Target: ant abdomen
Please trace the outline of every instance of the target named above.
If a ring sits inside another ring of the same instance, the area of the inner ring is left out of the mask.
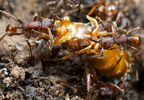
[[[132,41],[132,45],[136,47],[139,47],[141,44],[141,40],[140,36],[136,36],[132,38],[134,38]]]
[[[131,60],[130,62],[129,56],[127,52],[121,48],[123,55],[121,59],[121,52],[120,54],[119,49],[111,49],[113,50],[104,49],[103,56],[101,57],[96,57],[92,59],[91,60],[91,61],[96,69],[100,71],[102,73],[107,76],[112,77],[118,78],[124,76],[125,73],[128,72],[129,69],[131,65]],[[117,45],[114,45],[113,48],[117,47]]]

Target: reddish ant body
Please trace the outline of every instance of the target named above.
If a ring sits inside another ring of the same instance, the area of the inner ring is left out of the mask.
[[[29,34],[27,38],[29,39],[31,36],[31,34],[33,34],[43,39],[52,40],[50,41],[47,42],[50,44],[50,49],[53,44],[53,39],[52,39],[54,34],[55,30],[54,22],[47,18],[44,18],[40,17],[41,19],[41,21],[37,21],[38,15],[39,14],[35,14],[35,15],[32,22],[31,22],[27,24],[23,24],[23,21],[19,19],[18,19],[14,16],[4,11],[0,10],[0,12],[16,20],[20,23],[20,25],[16,25],[12,24],[7,25],[6,29],[6,33],[0,38],[0,42],[6,35],[10,36],[17,35],[25,34],[27,31]],[[22,29],[22,32],[20,33],[19,34],[18,29]]]
[[[89,39],[95,42],[100,43],[102,48],[107,49],[111,48],[114,44],[116,44],[120,46],[122,42],[123,43],[127,44],[128,48],[129,47],[137,52],[139,51],[139,50],[129,45],[125,42],[129,41],[127,40],[131,40],[133,45],[137,47],[140,46],[141,42],[141,38],[138,36],[131,37],[127,37],[127,35],[135,31],[140,29],[140,27],[134,27],[136,28],[131,29],[133,30],[127,31],[127,33],[121,36],[119,34],[111,33],[107,33],[107,35],[114,35],[114,37],[104,37],[101,39],[94,40],[90,38]]]

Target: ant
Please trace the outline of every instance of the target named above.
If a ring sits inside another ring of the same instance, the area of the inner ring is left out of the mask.
[[[33,34],[39,37],[40,38],[50,40],[52,41],[48,41],[48,44],[51,46],[48,48],[51,48],[53,44],[53,37],[55,30],[55,26],[53,21],[47,18],[39,17],[37,13],[34,16],[33,21],[27,24],[23,24],[23,21],[8,13],[2,10],[0,10],[1,13],[5,14],[5,15],[10,17],[16,20],[21,24],[19,25],[11,24],[7,25],[6,30],[6,32],[0,39],[1,42],[6,35],[11,36],[16,35],[20,35],[24,34],[28,32],[29,34],[27,38],[28,40],[31,36],[31,34]],[[21,33],[16,31],[18,31],[18,29],[22,29],[22,32]],[[36,20],[39,18],[38,17],[42,20],[40,21]],[[29,42],[28,45],[30,45]],[[54,17],[55,19],[55,14]],[[55,20],[54,18],[53,20]]]
[[[96,15],[97,16],[104,20],[107,20],[103,22],[105,23],[109,22],[108,23],[111,21],[115,21],[116,23],[119,27],[119,29],[123,30],[124,29],[128,29],[130,24],[130,22],[126,15],[124,11],[118,11],[119,7],[119,4],[113,1],[109,1],[108,3],[104,3],[104,5],[100,5],[100,7],[99,7],[97,12]]]
[[[89,38],[89,39],[94,42],[99,43],[100,43],[100,47],[103,49],[101,50],[106,49],[111,49],[109,50],[119,48],[121,53],[121,58],[123,55],[123,53],[121,51],[121,43],[122,43],[126,44],[127,46],[135,51],[134,54],[140,51],[136,48],[134,47],[133,46],[139,47],[141,43],[141,38],[138,36],[137,35],[133,37],[127,37],[127,35],[129,35],[131,33],[140,29],[140,27],[136,27],[126,32],[126,34],[120,35],[115,33],[107,33],[107,35],[112,35],[115,37],[104,37],[101,39],[93,40],[95,39]],[[131,47],[128,43],[127,45],[127,40],[128,42],[129,40],[132,41],[133,47],[132,45]],[[119,46],[112,48],[114,44],[116,44]],[[103,55],[102,53],[101,56]],[[114,30],[112,31],[114,32]]]
[[[86,100],[91,100],[92,97],[92,93],[99,95],[103,94],[101,95],[105,96],[103,95],[109,96],[107,95],[111,96],[115,96],[119,94],[120,93],[124,93],[124,90],[127,88],[128,84],[128,83],[125,79],[121,78],[121,80],[116,84],[110,83],[112,82],[105,83],[101,81],[99,81],[95,70],[94,68],[89,66],[90,67],[86,67],[85,78],[85,82],[87,86],[87,91],[88,91],[86,96]],[[99,59],[100,63],[99,64],[100,66],[101,61],[104,61],[102,60],[100,61]],[[128,68],[127,63],[127,62],[125,62],[125,63]],[[128,64],[130,64],[129,62]],[[121,67],[123,67],[122,65]]]

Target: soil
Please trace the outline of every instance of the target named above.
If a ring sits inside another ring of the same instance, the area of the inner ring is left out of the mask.
[[[85,70],[86,65],[90,66],[91,64],[88,62],[84,62],[84,58],[88,57],[84,54],[79,55],[81,56],[74,55],[66,60],[53,62],[47,62],[40,58],[39,53],[41,50],[43,57],[47,58],[49,49],[48,47],[47,40],[43,40],[43,39],[32,42],[30,42],[36,38],[33,34],[29,40],[32,50],[32,55],[31,55],[29,46],[28,46],[26,41],[27,39],[28,33],[23,35],[13,36],[6,36],[0,43],[0,88],[0,100],[83,100],[89,97],[87,95],[86,89],[76,89],[72,86],[77,86],[79,87],[84,85],[84,78],[83,78]],[[20,19],[26,24],[32,21],[35,13],[39,13],[40,16],[51,19],[54,13],[60,17],[66,16],[70,17],[71,21],[78,22],[87,23],[88,21],[85,17],[90,9],[99,1],[95,0],[83,0],[81,5],[80,10],[70,9],[66,3],[62,2],[64,0],[59,0],[62,1],[58,3],[57,10],[55,10],[55,4],[49,5],[53,0],[0,0],[0,9],[5,11],[15,16]],[[93,93],[91,99],[94,100],[106,100],[104,99],[111,100],[111,99],[118,100],[144,100],[144,68],[144,57],[143,53],[144,53],[143,41],[142,44],[139,48],[140,52],[137,55],[136,64],[138,71],[138,81],[135,80],[135,75],[129,74],[129,83],[124,93],[124,94],[119,93],[115,95],[115,94],[106,95]],[[139,26],[142,28],[138,31],[138,35],[143,39],[144,37],[143,33],[144,29],[144,8],[143,3],[144,5],[144,0],[127,0],[127,3],[125,0],[116,1],[114,2],[119,2],[125,7],[122,9],[127,9],[131,13],[129,17],[130,23],[131,21],[130,29],[133,27]],[[0,14],[0,37],[5,33],[6,28],[8,24],[20,24],[12,18],[8,17],[1,13]],[[51,58],[63,57],[69,53],[67,49],[61,45],[54,46],[50,55]],[[114,82],[118,80],[106,77],[97,71],[98,77],[101,81],[108,82]],[[59,81],[67,82],[71,84],[71,85],[60,83]],[[133,72],[135,64],[133,60],[132,65],[132,72]],[[46,79],[40,79],[35,77],[46,77]],[[132,54],[131,50],[128,51]],[[110,0],[104,0],[107,2]],[[43,46],[39,45],[43,43]]]

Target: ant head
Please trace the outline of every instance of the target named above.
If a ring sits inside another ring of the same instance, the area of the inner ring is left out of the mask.
[[[133,37],[132,41],[132,45],[136,47],[140,46],[141,44],[141,40],[140,36],[136,36],[134,37]]]
[[[10,31],[11,32],[16,32],[17,31],[16,27],[17,26],[13,24],[9,24],[6,28],[6,32]]]
[[[109,2],[105,8],[105,10],[108,16],[113,16],[115,13],[116,15],[116,13],[118,9],[118,7],[116,3],[111,1],[112,2]]]

